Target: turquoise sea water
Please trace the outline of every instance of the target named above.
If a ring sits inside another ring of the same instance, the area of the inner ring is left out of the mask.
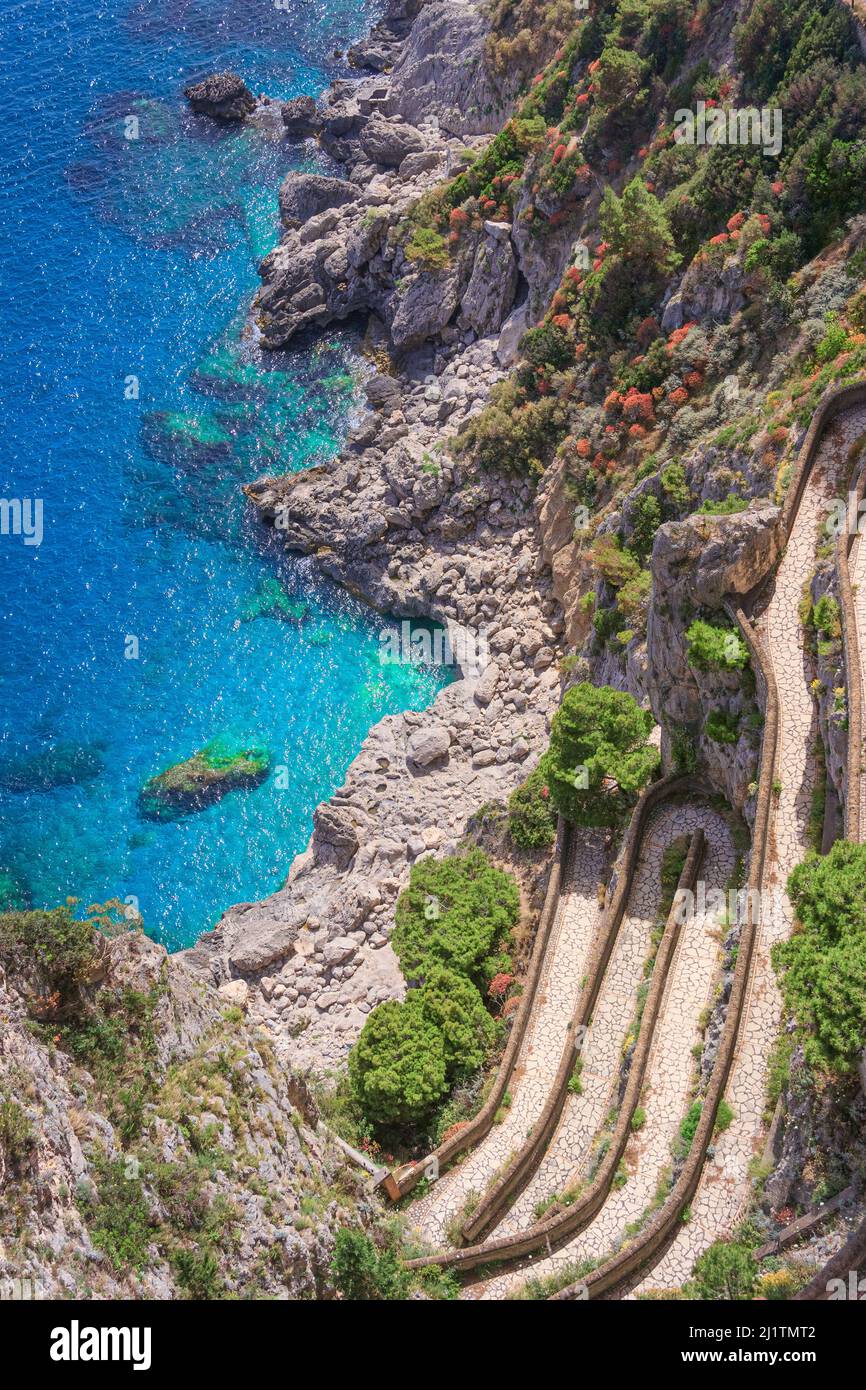
[[[73,894],[84,904],[114,896],[138,902],[149,931],[171,947],[188,944],[230,905],[274,890],[310,834],[313,806],[339,785],[369,726],[387,712],[427,705],[445,678],[442,671],[379,664],[379,617],[311,576],[309,562],[280,556],[249,515],[238,485],[261,474],[297,468],[333,454],[346,424],[360,365],[348,338],[336,332],[316,348],[259,360],[242,334],[244,309],[256,287],[255,265],[277,236],[276,193],[284,172],[310,155],[253,131],[218,129],[187,114],[182,87],[208,71],[233,67],[253,89],[281,97],[319,90],[343,68],[327,56],[364,33],[376,7],[341,0],[153,0],[32,0],[4,8],[0,38],[0,175],[6,196],[1,228],[0,383],[3,499],[42,499],[43,537],[38,547],[13,534],[0,535],[0,887],[20,900],[49,906]],[[256,791],[232,794],[206,810],[166,824],[144,821],[136,802],[143,781],[218,736],[267,744],[276,772]],[[293,604],[284,619],[255,614],[257,594],[277,574]]]

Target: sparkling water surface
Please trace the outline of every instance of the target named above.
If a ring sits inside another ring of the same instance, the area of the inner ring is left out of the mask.
[[[379,663],[381,618],[311,574],[309,561],[281,557],[250,515],[239,485],[264,473],[292,470],[331,456],[338,447],[364,367],[347,335],[335,332],[313,348],[262,357],[245,324],[258,260],[276,241],[278,182],[290,167],[328,168],[313,145],[291,146],[265,131],[219,128],[188,113],[182,87],[209,71],[232,68],[254,89],[281,98],[319,91],[345,68],[331,56],[367,31],[376,6],[344,0],[140,0],[30,0],[3,10],[0,63],[5,91],[0,116],[2,323],[0,342],[3,499],[43,499],[42,544],[26,546],[24,535],[0,535],[0,903],[50,906],[73,894],[83,906],[115,896],[139,904],[148,930],[172,949],[189,944],[234,902],[257,898],[278,887],[310,834],[314,806],[340,784],[370,725],[388,712],[425,707],[447,678],[444,670]],[[274,767],[266,783],[172,822],[147,821],[137,805],[144,781],[217,737],[268,746]],[[282,582],[280,616],[273,616],[274,576]]]

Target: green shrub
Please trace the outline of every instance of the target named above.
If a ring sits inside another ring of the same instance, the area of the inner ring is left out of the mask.
[[[781,987],[785,1004],[808,1035],[803,1049],[812,1065],[842,1073],[854,1071],[866,1036],[866,846],[839,840],[825,857],[811,852],[789,877],[788,890],[800,928],[789,940],[777,944],[773,950],[773,964],[781,974]]]
[[[406,258],[419,264],[425,269],[434,270],[444,268],[450,261],[448,245],[443,235],[431,228],[417,225],[413,230],[410,238],[405,247]]]
[[[550,799],[549,792],[543,772],[539,766],[511,795],[508,804],[508,827],[511,838],[519,848],[531,851],[545,848],[553,843],[556,832],[557,816]]]
[[[642,710],[629,694],[585,682],[569,688],[553,720],[549,751],[541,762],[555,807],[569,820],[582,825],[606,825],[616,823],[628,805],[656,771],[659,753],[646,742],[654,721],[651,714]]]
[[[378,1251],[370,1237],[360,1231],[343,1228],[337,1232],[331,1269],[336,1289],[348,1300],[400,1300],[406,1297],[409,1280],[408,1272],[401,1267],[394,1252],[389,1250]]]
[[[730,671],[741,670],[748,664],[749,658],[748,648],[742,638],[732,627],[711,624],[702,620],[695,620],[688,629],[686,635],[688,646],[688,661],[697,671],[720,670]]]
[[[81,1202],[94,1246],[105,1254],[115,1269],[121,1271],[131,1268],[139,1272],[147,1265],[148,1248],[156,1233],[156,1225],[150,1213],[140,1179],[126,1176],[125,1159],[111,1160],[102,1158],[93,1163],[98,1199],[94,1204],[84,1198]]]
[[[702,1300],[747,1300],[753,1296],[758,1269],[750,1248],[744,1243],[720,1240],[711,1245],[697,1260],[693,1269],[693,1280],[688,1287],[693,1296]]]
[[[811,619],[813,627],[822,634],[825,638],[834,640],[842,637],[841,614],[839,604],[832,596],[825,594],[818,599],[812,610]]]
[[[717,742],[727,744],[735,744],[739,737],[739,716],[719,710],[712,710],[707,717],[705,725],[705,730],[708,736]]]
[[[484,1004],[483,998],[472,981],[441,965],[431,969],[419,994],[424,1018],[437,1028],[443,1041],[446,1070],[449,1082],[476,1071],[485,1061],[497,1036],[497,1026]]]
[[[731,493],[722,501],[705,501],[698,510],[699,514],[712,515],[727,515],[736,514],[748,509],[749,500]]]
[[[834,360],[848,345],[848,336],[846,328],[840,321],[837,314],[827,314],[825,335],[816,348],[815,357],[819,363],[825,364]]]
[[[470,420],[457,436],[452,448],[459,458],[469,458],[486,470],[523,474],[540,472],[550,460],[564,432],[567,417],[564,407],[555,396],[546,396],[538,400],[529,401],[513,376],[493,386],[486,407]]]
[[[677,511],[681,511],[688,506],[691,500],[691,493],[687,483],[684,468],[679,462],[671,462],[660,472],[660,484],[668,504]]]
[[[500,939],[506,942],[519,917],[519,893],[512,876],[494,867],[481,849],[474,849],[463,855],[423,859],[411,867],[409,887],[401,894],[397,903],[392,944],[407,980],[419,979],[435,964],[445,964],[481,984],[484,980],[484,962]]]
[[[97,959],[98,935],[91,922],[74,919],[68,905],[54,909],[4,913],[0,917],[0,956],[12,965],[34,965],[43,974],[49,991],[58,991],[64,998],[86,981]]]
[[[574,364],[574,342],[566,331],[553,324],[546,324],[527,330],[520,342],[520,349],[529,362],[538,368],[551,367],[555,370],[561,370]]]
[[[15,1100],[5,1096],[0,1101],[0,1146],[4,1151],[9,1162],[14,1166],[18,1165],[28,1153],[34,1141],[34,1136],[32,1126],[25,1112]]]
[[[366,1117],[376,1125],[412,1125],[427,1116],[448,1090],[445,1044],[441,1032],[425,1015],[418,991],[411,991],[405,1002],[386,1001],[371,1012],[358,1039],[349,1056],[349,1076],[353,1092]]]
[[[638,499],[633,509],[632,520],[633,529],[630,544],[631,549],[643,561],[652,550],[655,535],[662,521],[662,513],[660,501],[653,493],[647,492]]]
[[[598,569],[606,581],[617,588],[636,578],[641,569],[639,563],[633,554],[623,548],[618,537],[606,533],[597,537],[592,546],[591,555],[593,566]]]

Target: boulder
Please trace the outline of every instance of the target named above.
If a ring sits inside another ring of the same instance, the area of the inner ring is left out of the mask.
[[[229,981],[218,987],[218,994],[228,1005],[245,1010],[247,1006],[249,995],[249,986],[245,980],[238,979]]]
[[[399,166],[408,155],[421,153],[425,148],[425,140],[415,128],[405,123],[397,121],[388,121],[378,116],[373,116],[366,124],[360,135],[360,144],[363,151],[372,162],[389,166]]]
[[[484,62],[484,55],[490,29],[490,21],[482,6],[459,0],[433,0],[420,13],[394,67],[389,96],[389,111],[414,125],[434,115],[443,129],[460,136],[500,130],[502,122],[502,112],[519,85],[520,77],[517,71],[507,74],[501,82],[490,74]]]
[[[710,516],[695,514],[681,521],[666,523],[657,533],[652,553],[653,591],[672,599],[680,591],[694,605],[718,607],[727,593],[746,594],[774,567],[780,555],[780,537],[777,528],[778,508],[768,503],[728,516]]]
[[[323,952],[323,961],[326,968],[331,969],[343,963],[355,955],[358,948],[356,942],[347,936],[340,936],[326,943]]]
[[[318,114],[316,104],[312,97],[303,95],[282,104],[282,120],[287,135],[293,139],[302,139],[315,134],[321,128],[321,120]]]
[[[443,329],[455,313],[459,303],[459,283],[455,269],[450,267],[445,270],[432,272],[424,271],[416,275],[400,298],[391,326],[391,337],[394,348],[399,352],[417,346]]]
[[[332,862],[339,871],[345,869],[358,851],[359,841],[354,815],[351,808],[332,801],[321,804],[314,813],[314,834],[318,859]]]
[[[496,349],[496,355],[500,365],[504,368],[511,366],[517,359],[519,355],[519,343],[530,325],[529,308],[528,300],[513,310],[502,325]]]
[[[413,733],[408,740],[407,749],[407,760],[423,768],[448,754],[450,746],[450,737],[447,727],[438,723],[431,723]]]
[[[330,209],[342,206],[358,197],[360,192],[354,185],[344,180],[321,175],[292,171],[284,179],[279,192],[280,213],[284,226],[291,228],[301,226],[310,218]]]
[[[198,83],[187,87],[184,93],[193,111],[219,121],[236,122],[244,120],[255,108],[255,99],[239,76],[229,71],[210,75]]]

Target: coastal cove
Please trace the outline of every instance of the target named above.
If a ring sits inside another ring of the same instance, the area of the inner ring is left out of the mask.
[[[287,472],[331,458],[344,436],[365,366],[351,337],[337,331],[320,343],[263,358],[243,331],[259,262],[278,236],[277,189],[291,166],[326,170],[326,157],[255,130],[219,130],[188,112],[182,88],[212,68],[238,66],[258,90],[279,98],[316,93],[348,69],[322,60],[366,33],[376,8],[333,0],[315,7],[192,6],[178,20],[169,6],[80,3],[4,15],[3,69],[8,85],[25,69],[31,75],[14,116],[7,105],[2,124],[2,164],[11,204],[5,222],[3,497],[42,500],[44,534],[38,546],[9,535],[0,549],[4,658],[0,675],[0,867],[5,906],[52,906],[72,894],[84,905],[116,896],[142,912],[147,932],[172,950],[191,945],[232,904],[274,891],[309,838],[314,808],[338,787],[371,726],[385,714],[426,707],[449,676],[435,667],[380,662],[382,617],[295,559],[287,559],[252,520],[240,487],[265,472]],[[268,778],[187,815],[157,823],[140,815],[139,795],[148,780],[217,739],[265,746],[271,759]]]

